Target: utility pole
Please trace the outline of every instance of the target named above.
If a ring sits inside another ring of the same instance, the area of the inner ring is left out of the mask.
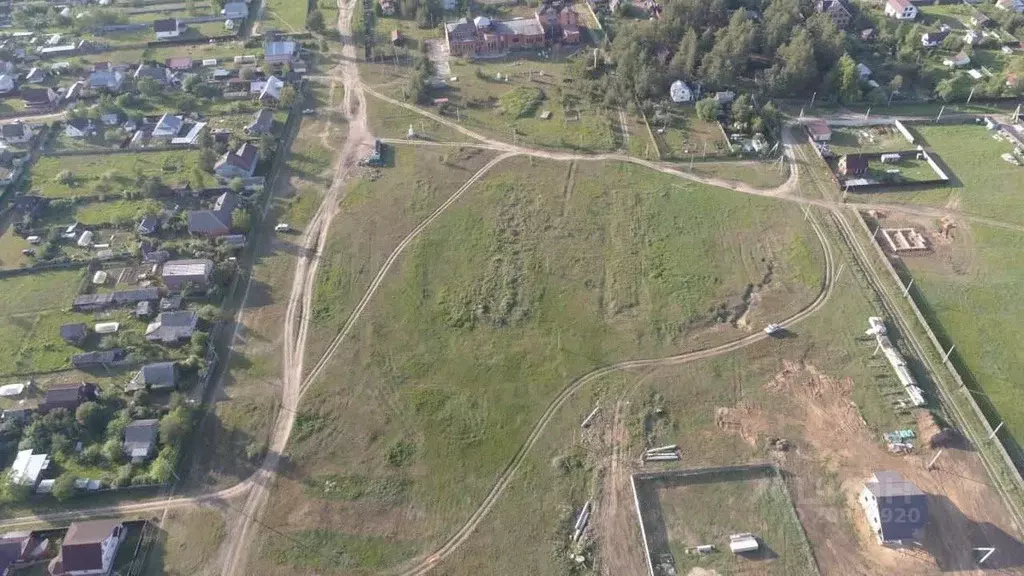
[[[941,118],[945,108],[944,104],[940,109],[940,110],[935,120],[935,124],[939,122]]]
[[[989,436],[988,439],[989,440],[993,439],[998,432],[1002,427],[1004,424],[1004,422],[1000,422],[997,426],[992,432]]]
[[[869,107],[866,112],[864,117],[866,121],[867,120],[869,116],[871,108]]]
[[[973,95],[975,92],[976,87],[972,87],[968,98],[967,101],[968,105],[970,103],[972,98],[973,98]]]
[[[812,95],[812,96],[809,107],[812,108],[813,108],[814,102],[816,98],[816,90]]]
[[[945,364],[947,361],[950,355],[954,349],[955,348],[955,344],[951,345],[950,349],[944,354],[942,362]]]
[[[909,291],[914,282],[914,278],[911,279],[911,280],[905,288],[903,294],[904,299],[908,296],[909,292]]]

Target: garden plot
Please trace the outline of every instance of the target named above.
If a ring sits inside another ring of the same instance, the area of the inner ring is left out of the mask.
[[[128,153],[113,155],[82,155],[58,157],[41,157],[28,171],[28,184],[33,193],[52,198],[60,198],[117,192],[123,189],[136,189],[139,178],[158,178],[168,185],[187,184],[199,160],[199,152],[194,150]]]

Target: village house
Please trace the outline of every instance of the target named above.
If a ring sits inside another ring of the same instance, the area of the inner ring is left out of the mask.
[[[993,21],[987,15],[977,9],[973,9],[971,17],[971,22],[973,26],[978,27],[986,27],[992,25]]]
[[[258,162],[258,150],[256,146],[248,142],[244,142],[236,151],[229,151],[224,154],[216,164],[213,171],[222,178],[227,179],[238,177],[245,178],[253,176]]]
[[[33,67],[25,76],[24,81],[26,83],[40,83],[44,81],[46,77],[45,72],[41,68],[37,67]]]
[[[180,36],[182,28],[177,19],[171,18],[169,19],[165,19],[155,20],[153,23],[154,32],[157,40],[160,40],[176,38]]]
[[[1024,0],[997,0],[995,5],[998,8],[1005,11],[1010,11],[1018,13],[1024,13]]]
[[[232,215],[235,205],[234,196],[229,192],[224,192],[216,201],[212,210],[194,210],[187,213],[188,224],[188,230],[192,234],[213,238],[229,234],[232,226]]]
[[[120,364],[125,361],[128,357],[127,353],[122,349],[114,349],[110,350],[99,350],[73,355],[71,359],[72,366],[77,369],[85,371],[99,369],[107,369]]]
[[[887,0],[884,10],[885,14],[890,17],[899,20],[911,20],[915,19],[918,13],[917,7],[908,0]]]
[[[249,6],[244,2],[227,2],[221,11],[221,15],[226,19],[231,20],[241,20],[247,18],[249,14]]]
[[[33,130],[29,125],[19,121],[13,123],[0,126],[0,140],[8,144],[22,144],[30,141],[33,136]]]
[[[0,576],[13,576],[15,567],[28,563],[35,559],[42,551],[38,549],[41,540],[33,537],[31,532],[13,532],[0,535]]]
[[[831,138],[831,128],[825,120],[815,119],[805,123],[805,126],[812,140],[816,142],[829,142]]]
[[[210,278],[214,265],[210,259],[193,259],[189,260],[173,260],[165,263],[161,271],[161,278],[169,290],[181,290],[187,283],[199,288],[205,289],[209,283]]]
[[[198,313],[194,311],[184,310],[185,311],[166,312],[158,314],[156,320],[147,326],[145,337],[149,341],[162,343],[166,345],[176,345],[189,340],[198,327]]]
[[[125,390],[131,392],[145,389],[152,391],[172,390],[177,387],[178,377],[178,372],[175,362],[159,362],[145,365],[136,373]]]
[[[673,102],[678,103],[684,103],[691,102],[694,97],[693,93],[689,86],[682,80],[676,80],[670,87],[670,97]]]
[[[154,454],[156,448],[158,433],[158,419],[145,419],[132,421],[125,427],[124,434],[123,452],[132,463],[137,464],[144,462]]]
[[[266,108],[262,108],[254,114],[252,122],[244,128],[244,132],[249,135],[260,135],[269,133],[273,126],[273,110]]]
[[[841,157],[838,163],[837,171],[843,176],[860,175],[868,171],[869,160],[867,156],[862,154],[846,154]]]
[[[497,55],[510,50],[539,48],[545,46],[545,31],[537,19],[526,19],[503,21],[493,21],[483,16],[479,16],[470,21],[465,17],[455,22],[445,24],[445,37],[451,54],[458,56]]]
[[[137,83],[143,78],[147,78],[151,79],[160,85],[166,85],[171,83],[173,78],[173,73],[166,67],[159,64],[150,64],[142,63],[136,70],[133,76],[134,81]]]
[[[9,472],[9,476],[12,482],[18,485],[27,486],[32,489],[36,487],[41,479],[42,473],[49,467],[50,459],[47,454],[34,454],[32,449],[27,449],[18,452]]]
[[[573,7],[569,4],[562,6],[555,4],[543,4],[534,14],[537,21],[542,27],[549,42],[560,42],[564,44],[578,44],[580,40],[580,31],[578,25],[578,16]]]
[[[875,473],[866,483],[858,499],[870,527],[880,543],[889,546],[896,546],[919,541],[924,526],[928,519],[928,509],[927,496],[914,484],[895,471],[884,471]]]
[[[815,6],[815,12],[822,13],[828,15],[838,29],[842,30],[847,27],[852,18],[852,13],[850,9],[843,0],[818,0]]]
[[[922,46],[932,48],[930,47],[935,47],[942,43],[949,34],[949,30],[944,30],[940,31],[923,33],[921,37]]]
[[[970,57],[964,51],[960,51],[955,55],[942,61],[944,65],[951,68],[961,68],[969,65],[971,61]]]
[[[176,57],[168,58],[165,62],[165,66],[169,69],[175,71],[187,71],[192,69],[194,65],[193,60],[189,57],[186,56],[182,57]]]
[[[54,109],[59,101],[59,96],[50,88],[21,88],[20,95],[27,109],[34,111],[46,111]]]
[[[264,62],[271,64],[281,64],[293,61],[295,59],[297,46],[295,42],[291,41],[274,41],[266,44],[264,51]]]
[[[66,121],[64,127],[64,131],[67,136],[71,138],[83,138],[91,135],[95,133],[95,128],[91,120],[84,118],[73,118]]]
[[[125,79],[125,73],[118,69],[101,69],[91,73],[86,80],[85,86],[90,93],[103,92],[114,94],[120,93]]]
[[[81,345],[85,340],[89,333],[87,325],[83,323],[69,323],[61,326],[60,333],[62,340],[70,344],[77,345]]]
[[[49,573],[53,576],[80,576],[105,575],[110,573],[119,547],[126,537],[126,530],[120,520],[107,519],[72,523],[62,541],[59,555],[49,563]]]
[[[259,100],[262,102],[278,102],[281,97],[281,92],[284,86],[284,82],[275,76],[271,76],[262,83],[259,92]]]
[[[45,392],[44,399],[39,403],[38,411],[44,414],[56,409],[61,408],[73,411],[84,402],[97,400],[99,393],[99,388],[94,384],[84,383],[53,386]]]
[[[0,74],[0,94],[8,94],[14,91],[16,87],[14,80],[14,77],[10,74]]]

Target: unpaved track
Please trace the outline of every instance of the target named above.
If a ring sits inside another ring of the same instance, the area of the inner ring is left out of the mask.
[[[320,260],[319,253],[327,238],[331,222],[336,214],[345,187],[346,177],[372,146],[372,136],[367,127],[365,98],[360,88],[355,61],[355,46],[349,41],[343,45],[340,74],[345,90],[342,111],[348,122],[347,136],[339,156],[332,183],[310,223],[302,239],[283,329],[284,339],[281,406],[268,445],[267,455],[259,469],[248,481],[250,490],[229,531],[224,547],[226,551],[222,571],[222,576],[232,576],[243,573],[251,546],[251,532],[267,502],[280,460],[290,437],[299,403],[309,317],[305,312],[311,308],[315,280]],[[351,16],[351,4],[339,0],[339,28],[343,40],[348,37],[344,34]]]
[[[508,485],[547,426],[567,400],[583,387],[611,373],[625,370],[650,369],[684,364],[717,356],[738,350],[768,338],[763,332],[758,331],[746,337],[721,345],[677,355],[659,358],[625,361],[598,368],[573,380],[553,399],[535,425],[527,439],[507,466],[481,504],[460,529],[435,551],[412,564],[396,572],[402,576],[419,576],[427,573],[465,542],[490,511]],[[825,260],[825,270],[822,287],[816,299],[803,309],[781,323],[785,327],[791,326],[809,317],[824,306],[834,289],[835,265],[830,242],[815,218],[809,214],[809,220],[822,247]]]

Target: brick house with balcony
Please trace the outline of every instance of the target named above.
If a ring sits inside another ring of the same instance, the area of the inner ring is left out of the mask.
[[[445,39],[451,54],[457,56],[497,55],[511,50],[540,48],[545,46],[545,30],[537,19],[520,19],[504,21],[496,21],[483,16],[478,16],[471,21],[465,18],[445,24]]]

